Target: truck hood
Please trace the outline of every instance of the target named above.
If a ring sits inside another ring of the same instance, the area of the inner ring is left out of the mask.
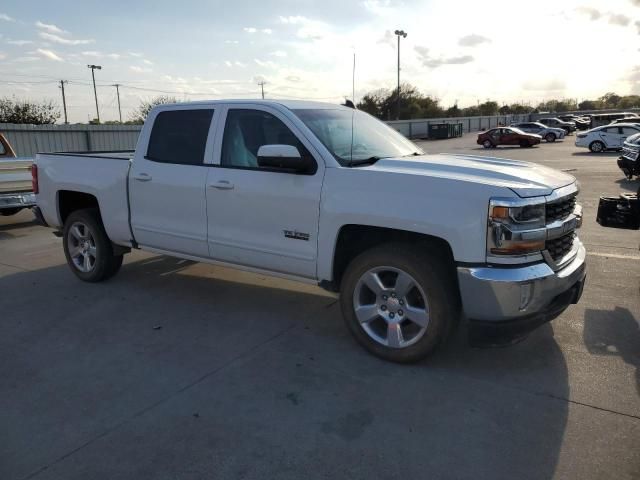
[[[573,183],[576,179],[571,175],[533,163],[521,161],[490,157],[460,154],[444,154],[422,155],[413,157],[383,158],[367,169],[371,170],[438,177],[509,188],[519,196],[523,198],[548,195],[554,190]]]

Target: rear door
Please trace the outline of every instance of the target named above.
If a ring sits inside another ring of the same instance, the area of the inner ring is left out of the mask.
[[[622,131],[620,147],[624,146],[624,143],[628,137],[634,135],[640,131],[640,129],[634,128],[636,127],[624,126],[626,127],[621,127]]]
[[[621,148],[622,144],[621,137],[622,139],[622,128],[615,126],[612,126],[601,129],[599,132],[600,136],[604,142],[607,148],[612,149]]]
[[[132,229],[137,242],[143,246],[204,257],[208,256],[205,188],[208,166],[204,165],[205,159],[211,156],[213,137],[210,133],[215,111],[210,107],[190,106],[161,111],[146,121],[153,122],[146,149],[137,148],[130,175],[129,184]],[[141,139],[139,144],[144,145],[145,141]]]
[[[209,252],[212,258],[230,263],[312,278],[316,276],[317,239],[321,190],[324,171],[324,163],[318,153],[290,119],[276,108],[267,105],[235,104],[226,109],[223,130],[221,117],[214,157],[214,165],[209,171],[207,183],[207,200]],[[274,169],[259,167],[257,163],[257,152],[261,145],[282,144],[295,146],[301,154],[312,159],[317,167],[314,173],[300,174]]]
[[[503,128],[501,134],[502,135],[501,142],[504,145],[511,145],[518,144],[519,140],[519,135],[517,134],[512,130],[507,128]]]

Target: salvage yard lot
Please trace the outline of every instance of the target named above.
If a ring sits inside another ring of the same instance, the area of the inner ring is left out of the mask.
[[[572,145],[575,137],[527,149],[517,147],[486,150],[475,144],[475,134],[457,139],[420,143],[429,153],[450,152],[528,160],[572,172],[581,182],[585,221],[580,235],[588,250],[588,278],[581,302],[519,344],[503,349],[474,349],[466,345],[464,324],[447,347],[420,364],[404,366],[382,362],[356,345],[344,326],[335,298],[319,288],[140,252],[127,256],[122,272],[108,283],[94,285],[79,282],[67,268],[59,239],[33,223],[30,212],[0,219],[0,480],[132,478],[175,479],[226,478],[531,478],[630,479],[640,477],[640,237],[638,232],[605,229],[594,223],[599,195],[638,190],[639,183],[623,180],[612,153],[596,155]]]

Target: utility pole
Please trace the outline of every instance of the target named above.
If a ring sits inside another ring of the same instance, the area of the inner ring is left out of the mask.
[[[267,83],[263,80],[259,82],[258,81],[258,85],[262,86],[261,87],[261,91],[262,99],[264,99],[264,85]]]
[[[120,84],[116,84],[112,86],[115,86],[117,94],[117,98],[119,115],[119,120],[121,124],[122,122],[121,106],[120,101],[119,88]]]
[[[407,38],[407,33],[403,30],[395,30],[394,34],[398,36],[397,59],[397,112],[396,119],[399,120],[400,114],[400,38]]]
[[[98,65],[92,65],[94,64],[90,65],[86,66],[91,69],[92,75],[94,93],[96,109],[97,119],[98,123],[100,123],[99,108],[98,106],[97,93],[95,81],[95,75],[94,73],[95,69],[101,70],[102,67]]]
[[[60,86],[62,94],[63,107],[64,115],[64,124],[68,124],[67,110],[66,105],[66,100],[64,86],[65,83],[69,82],[65,80],[60,80]]]

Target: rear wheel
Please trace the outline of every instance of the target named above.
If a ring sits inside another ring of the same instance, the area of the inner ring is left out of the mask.
[[[85,209],[72,212],[65,222],[63,233],[63,246],[68,265],[76,276],[87,282],[97,282],[105,280],[116,274],[122,265],[123,255],[114,255],[113,248],[101,222],[98,210],[94,209]]]
[[[493,143],[489,140],[485,140],[483,143],[483,147],[488,149],[493,147]]]
[[[340,301],[345,323],[358,342],[371,353],[386,360],[405,363],[417,361],[432,353],[446,338],[458,319],[457,293],[455,284],[439,250],[434,248],[432,255],[407,244],[388,243],[364,252],[351,262],[342,280]]]
[[[545,135],[545,138],[547,142],[555,142],[556,138],[556,136],[554,133],[550,132]]]
[[[605,146],[603,142],[599,141],[593,141],[589,146],[590,151],[596,153],[600,153],[604,151],[605,150]]]

